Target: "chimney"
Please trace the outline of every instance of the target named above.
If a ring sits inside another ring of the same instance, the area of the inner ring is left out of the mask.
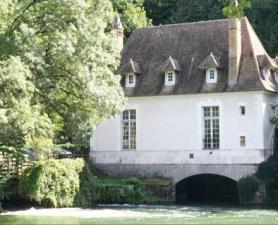
[[[116,46],[119,50],[120,51],[121,51],[123,47],[124,33],[124,29],[121,22],[119,15],[117,15],[114,19],[112,26],[112,31],[113,37],[114,37],[116,42]]]
[[[241,48],[242,44],[241,35],[241,23],[240,19],[236,18],[230,18],[229,21],[229,32],[228,36],[229,48],[229,62],[228,83],[228,87],[232,87],[237,84],[238,80],[241,56]]]

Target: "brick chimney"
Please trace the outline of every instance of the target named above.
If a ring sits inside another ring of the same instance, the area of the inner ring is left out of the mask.
[[[241,34],[241,23],[240,19],[234,18],[230,18],[229,21],[229,32],[228,36],[229,48],[229,62],[228,83],[228,87],[232,87],[237,84],[238,80],[241,56],[242,45]]]
[[[114,19],[112,26],[112,33],[115,39],[116,43],[117,46],[116,46],[119,50],[120,52],[123,48],[124,36],[124,29],[121,22],[119,15],[117,15]]]

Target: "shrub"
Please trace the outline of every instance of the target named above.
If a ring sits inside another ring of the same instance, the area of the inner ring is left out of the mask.
[[[255,194],[259,189],[259,183],[257,179],[253,176],[248,176],[241,179],[238,184],[239,186],[239,192],[240,198],[242,203],[251,203],[255,195]]]
[[[244,202],[250,202],[255,197],[255,193],[260,189],[260,183],[265,189],[260,191],[264,193],[260,193],[262,198],[262,202],[269,205],[273,205],[277,206],[278,202],[278,156],[276,152],[275,154],[270,157],[267,161],[263,162],[259,165],[258,169],[254,175],[244,178],[239,181],[239,188],[241,199]]]
[[[266,193],[267,199],[266,198],[267,203],[271,204],[272,205],[277,205],[278,203],[278,155],[276,153],[272,156],[266,161],[260,164],[258,170],[256,174],[261,181],[265,184],[266,189]]]
[[[118,178],[109,178],[107,179],[101,179],[97,181],[95,191],[95,195],[97,202],[102,203],[110,203],[108,204],[116,203],[120,204],[127,203],[134,204],[143,203],[145,200],[145,192],[144,187],[139,179],[135,178],[124,179]]]
[[[87,206],[91,204],[93,200],[91,191],[89,191],[88,187],[93,188],[93,178],[87,167],[82,159],[70,159],[56,160],[52,159],[47,161],[37,163],[25,171],[21,177],[20,188],[19,188],[21,196],[27,197],[29,199],[35,201],[44,206],[49,207],[60,207],[83,206]]]

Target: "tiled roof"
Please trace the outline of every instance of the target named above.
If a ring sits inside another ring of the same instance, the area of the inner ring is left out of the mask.
[[[262,90],[277,91],[276,86],[269,85],[261,80],[260,66],[263,66],[258,59],[258,55],[264,55],[268,57],[258,38],[250,24],[247,18],[241,18],[241,36],[242,46],[240,66],[237,84],[232,87],[228,87],[229,55],[229,43],[228,39],[229,33],[229,19],[202,22],[166,25],[139,29],[135,30],[125,45],[122,54],[121,64],[119,68],[119,72],[124,75],[125,66],[129,64],[130,59],[134,60],[140,68],[140,75],[137,79],[136,86],[132,91],[124,89],[127,96],[143,96],[166,95],[177,95],[201,93],[227,92],[238,91],[255,91]],[[162,74],[161,65],[164,65],[178,68],[177,84],[169,90],[165,92],[164,80]],[[218,82],[207,87],[205,75],[205,70],[199,67],[211,66],[211,64],[215,64],[219,70],[219,77]],[[121,82],[124,88],[124,77]],[[175,62],[171,66],[171,59]],[[274,59],[272,62],[277,65]]]

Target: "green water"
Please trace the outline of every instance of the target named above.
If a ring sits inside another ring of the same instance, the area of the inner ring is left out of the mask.
[[[0,224],[278,224],[278,210],[254,209],[243,209],[237,208],[198,206],[185,207],[173,206],[120,206],[106,206],[93,209],[34,209],[22,211],[9,212],[5,214],[0,214]]]

